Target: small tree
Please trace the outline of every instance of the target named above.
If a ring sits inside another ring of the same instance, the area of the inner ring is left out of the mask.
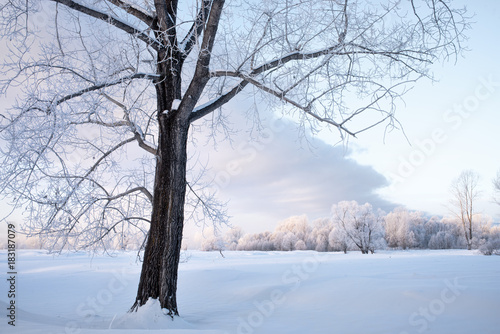
[[[339,226],[335,226],[330,232],[328,237],[329,245],[330,248],[335,251],[341,251],[345,253],[346,254],[349,249],[349,248],[352,243],[348,237],[348,236],[345,231]]]
[[[237,250],[239,244],[239,240],[241,239],[243,235],[243,231],[241,227],[234,227],[227,231],[224,237],[224,241],[227,249],[230,250]]]
[[[500,169],[497,173],[496,177],[493,180],[493,186],[495,195],[494,199],[496,203],[500,205]]]
[[[451,192],[453,196],[452,202],[452,211],[460,222],[463,229],[463,231],[468,250],[472,250],[473,231],[474,229],[475,203],[479,196],[478,185],[479,178],[478,174],[471,170],[465,170],[452,183],[451,188]]]
[[[213,228],[208,228],[203,231],[201,237],[201,241],[200,250],[205,251],[221,251],[226,249],[226,246],[222,236],[219,231],[218,231]]]
[[[319,252],[325,252],[331,249],[329,245],[329,235],[333,228],[332,224],[331,219],[327,218],[319,218],[312,222],[312,227],[306,242],[308,249],[313,249]]]
[[[404,249],[411,248],[417,246],[419,241],[416,234],[417,233],[416,229],[424,222],[420,212],[410,212],[404,208],[398,207],[384,217],[385,234],[385,238],[389,247],[398,247]]]
[[[286,234],[289,233],[293,234],[299,240],[306,240],[310,229],[308,222],[307,216],[304,215],[300,216],[293,216],[286,219],[278,223],[275,229],[274,233],[278,233],[282,232]]]
[[[500,255],[500,226],[491,227],[488,239],[484,244],[479,247],[479,250],[485,255]]]
[[[381,123],[394,128],[396,103],[417,79],[429,76],[429,64],[459,54],[464,31],[468,25],[464,10],[453,8],[447,0],[372,1],[353,0],[253,1],[195,0],[51,0],[6,0],[0,7],[0,34],[6,55],[0,76],[0,94],[10,93],[21,85],[23,91],[18,101],[0,119],[2,146],[2,168],[0,172],[0,193],[10,198],[14,207],[27,208],[28,231],[52,239],[54,247],[84,248],[103,245],[103,240],[112,237],[118,225],[130,224],[146,235],[143,266],[133,310],[145,304],[149,298],[158,299],[171,316],[178,315],[176,295],[177,277],[187,198],[193,196],[193,205],[216,222],[228,222],[223,209],[210,203],[211,193],[204,197],[188,173],[188,139],[193,124],[204,124],[216,130],[224,119],[221,107],[243,92],[255,95],[262,103],[297,120],[300,126],[319,130],[322,123],[337,129],[341,138],[353,137]],[[40,35],[30,19],[42,9],[50,16]]]
[[[382,217],[380,213],[374,214],[371,204],[367,203],[361,205],[354,201],[342,201],[332,207],[333,216],[332,217],[333,223],[346,235],[348,240],[360,250],[364,254],[373,253],[376,248],[380,247],[383,243],[383,238],[384,232],[382,224]]]

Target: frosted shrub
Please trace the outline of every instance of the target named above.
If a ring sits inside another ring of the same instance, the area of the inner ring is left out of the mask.
[[[453,234],[452,234],[448,231],[439,231],[438,233],[430,237],[429,245],[428,245],[430,249],[449,249],[454,248],[456,244],[456,240]]]
[[[282,238],[279,238],[280,241],[278,249],[280,250],[287,251],[291,251],[295,250],[295,245],[300,241],[301,241],[296,235],[291,232],[287,232],[283,234],[282,233]]]
[[[336,229],[332,229],[332,230],[329,235],[329,246],[332,250],[337,251],[343,251],[345,254],[349,248],[349,239],[347,238],[347,234],[343,231],[337,228]]]
[[[319,252],[325,252],[331,250],[329,246],[329,235],[333,228],[333,224],[329,218],[320,218],[313,221],[312,226],[308,235],[306,243],[307,249],[315,250]]]
[[[479,248],[480,252],[485,255],[500,255],[500,238],[497,238],[489,240]]]
[[[205,251],[219,251],[224,249],[224,242],[223,242],[221,237],[217,236],[210,236],[202,241],[201,247],[200,250]]]
[[[270,239],[272,235],[271,232],[263,232],[265,233],[251,234],[247,234],[242,237],[238,242],[237,249],[239,251],[250,251],[254,250],[261,251],[271,251],[275,250],[274,242]]]
[[[307,250],[307,248],[305,242],[303,240],[299,240],[295,243],[294,248],[296,250]]]
[[[422,237],[422,231],[421,227],[423,223],[422,213],[418,212],[410,212],[403,208],[399,207],[392,212],[386,215],[384,219],[385,231],[385,239],[387,242],[388,247],[395,248],[400,248],[404,249],[417,247]]]
[[[488,240],[484,244],[479,247],[480,252],[485,255],[500,255],[500,227],[496,226],[498,227],[491,228]]]
[[[338,230],[343,232],[347,237],[348,242],[351,243],[364,254],[373,253],[376,248],[379,249],[384,247],[384,230],[382,224],[382,212],[374,213],[372,206],[368,203],[361,205],[354,201],[342,201],[332,207],[332,219],[335,226]]]
[[[282,232],[286,233],[289,232],[296,236],[297,239],[302,240],[306,240],[307,235],[309,231],[309,227],[307,217],[304,215],[300,216],[293,216],[286,219],[278,224],[275,230],[275,233]]]
[[[213,228],[209,228],[204,231],[204,235],[202,235],[201,245],[200,250],[205,251],[220,251],[225,249],[224,241],[221,235]]]
[[[241,227],[234,227],[227,232],[224,238],[226,249],[231,250],[237,250],[238,244],[240,239],[242,238],[243,234]]]

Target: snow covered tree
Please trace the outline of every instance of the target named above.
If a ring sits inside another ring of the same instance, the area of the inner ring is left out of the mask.
[[[274,241],[272,240],[273,234],[270,232],[263,232],[265,233],[251,234],[247,234],[242,237],[238,243],[237,250],[242,250],[249,251],[253,250],[264,251],[271,251],[276,249]]]
[[[493,180],[493,185],[495,196],[494,198],[496,203],[500,205],[500,169],[497,173],[496,177]]]
[[[329,218],[320,218],[312,222],[312,227],[306,242],[308,249],[312,249],[321,252],[325,252],[330,250],[331,248],[329,245],[329,236],[333,228],[333,224]]]
[[[490,229],[490,231],[489,236],[487,241],[479,247],[479,250],[485,255],[500,255],[500,226],[495,226]]]
[[[200,188],[187,176],[188,136],[193,124],[204,124],[216,130],[222,120],[223,105],[243,92],[258,95],[257,100],[297,120],[301,127],[309,126],[318,131],[323,123],[337,129],[341,137],[354,137],[376,125],[396,126],[394,115],[398,101],[417,79],[429,76],[429,64],[459,54],[464,31],[468,25],[464,10],[456,9],[446,0],[375,1],[347,0],[262,1],[186,0],[5,0],[1,6],[0,17],[3,57],[0,84],[0,94],[13,94],[21,86],[20,98],[0,116],[2,168],[0,176],[0,194],[9,198],[13,207],[27,209],[28,231],[53,238],[55,247],[89,248],[112,236],[118,226],[124,224],[136,227],[139,233],[147,233],[143,264],[133,311],[153,297],[173,316],[178,314],[176,294],[178,269],[187,195],[193,195],[193,206],[215,221],[225,221],[224,210],[212,203],[212,194],[200,195]],[[39,30],[35,18],[40,11],[47,16]]]
[[[278,250],[287,251],[291,251],[295,250],[295,244],[300,240],[294,233],[290,232],[275,232],[274,235],[276,236],[275,243],[276,247]]]
[[[414,247],[418,245],[418,232],[416,228],[423,223],[422,213],[418,212],[410,212],[404,208],[399,207],[385,216],[384,219],[385,233],[385,237],[388,247],[397,247],[405,249]]]
[[[474,230],[475,203],[479,196],[478,185],[479,178],[478,174],[471,170],[465,170],[452,182],[451,189],[453,197],[451,202],[452,206],[452,211],[461,223],[468,250],[472,250],[472,242]]]
[[[446,217],[439,219],[436,217],[432,217],[425,225],[427,248],[432,249],[464,248],[466,245],[465,239],[463,235],[461,223],[456,217]]]
[[[227,232],[226,233],[224,237],[224,242],[228,250],[237,250],[239,242],[243,235],[243,232],[241,227],[233,227]]]
[[[332,218],[334,225],[346,235],[348,240],[360,250],[364,254],[373,253],[375,249],[383,246],[383,240],[384,232],[382,224],[382,215],[379,213],[374,213],[371,204],[367,203],[361,205],[354,201],[342,201],[332,207]]]
[[[440,231],[433,235],[431,237],[429,241],[428,247],[431,249],[450,249],[455,248],[456,244],[456,240],[457,240],[452,232],[448,230],[444,230],[446,231]]]
[[[491,216],[484,214],[474,214],[474,222],[472,242],[472,249],[479,249],[481,245],[485,244],[489,238],[492,227],[493,220]]]
[[[349,238],[345,230],[339,226],[335,226],[330,232],[328,238],[329,246],[332,250],[337,251],[341,251],[345,253],[348,251],[352,242]]]
[[[295,243],[294,248],[296,250],[307,250],[307,248],[306,244],[303,240],[299,240]]]
[[[201,241],[200,250],[205,251],[221,251],[225,249],[225,243],[222,236],[219,231],[218,231],[212,227],[210,228],[205,228],[201,236]]]
[[[290,233],[294,235],[297,240],[306,240],[309,232],[309,226],[307,217],[304,215],[300,216],[293,216],[286,219],[278,223],[275,229],[274,233],[278,233],[282,232],[286,234]]]

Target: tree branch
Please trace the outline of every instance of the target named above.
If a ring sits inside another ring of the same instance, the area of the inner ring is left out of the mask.
[[[200,52],[199,53],[194,75],[186,91],[185,95],[189,99],[184,99],[182,105],[186,104],[184,111],[186,114],[185,116],[189,119],[195,106],[201,95],[206,85],[210,78],[209,69],[210,62],[215,39],[225,0],[213,0],[208,20],[206,25]]]
[[[106,0],[108,1],[114,5],[124,10],[128,13],[134,16],[142,21],[146,24],[151,27],[154,19],[152,15],[142,8],[138,6],[127,1],[119,0]]]
[[[182,41],[180,45],[181,50],[183,53],[185,59],[193,49],[199,36],[200,36],[206,23],[208,18],[212,0],[203,0],[195,21],[186,35]]]
[[[59,99],[52,104],[51,107],[57,106],[67,101],[93,91],[99,90],[103,88],[112,86],[117,85],[129,80],[138,79],[143,79],[154,80],[159,78],[158,75],[142,73],[135,73],[135,74],[123,77],[114,81],[97,84],[93,86],[86,88],[74,93],[67,95],[60,99]]]
[[[243,79],[242,83],[243,82],[249,83],[262,90],[276,97],[285,102],[290,104],[299,109],[303,111],[310,116],[321,122],[327,123],[336,127],[340,130],[342,130],[354,137],[357,137],[354,133],[344,127],[343,124],[339,124],[339,123],[330,118],[322,117],[312,111],[311,105],[304,106],[297,102],[285,96],[284,92],[275,90],[266,86],[254,79],[241,73],[231,72],[224,72],[229,76],[236,76]],[[201,109],[191,116],[193,120],[202,117],[201,114],[196,114],[202,110],[206,115],[210,109],[215,110],[214,103],[219,101],[220,97],[219,99],[213,102],[209,105]],[[234,92],[239,86],[232,89],[229,93],[223,95],[230,99],[231,93],[235,95],[239,92]]]
[[[194,109],[190,116],[190,121],[191,123],[209,114],[218,108],[222,107],[226,103],[228,102],[240,92],[242,91],[249,82],[245,80],[242,80],[235,86],[230,90],[227,93],[223,94],[217,98]]]
[[[140,186],[128,190],[122,193],[112,196],[105,198],[105,200],[112,201],[138,191],[142,192],[148,199],[151,203],[153,199],[153,198],[152,194],[144,187]]]
[[[75,1],[69,0],[50,0],[62,4],[70,8],[87,15],[96,18],[112,25],[123,31],[131,35],[136,36],[156,50],[160,50],[163,46],[159,41],[149,36],[142,31],[130,25],[111,15],[102,12],[94,8],[89,7],[81,4]]]
[[[116,145],[102,155],[89,169],[78,182],[74,185],[68,195],[66,195],[61,205],[58,206],[55,211],[48,220],[47,226],[50,226],[60,211],[64,209],[69,200],[73,195],[77,189],[81,184],[88,176],[94,172],[101,163],[103,161],[110,155],[117,150],[123,146],[135,140],[136,139],[132,137],[121,142]]]
[[[125,121],[120,121],[123,122],[128,126],[129,126],[134,136],[137,141],[139,146],[148,152],[157,155],[157,149],[154,144],[147,143],[144,137],[144,133],[143,132],[138,125],[131,121],[129,114],[128,108],[123,104],[106,94],[103,94],[107,99],[118,106],[123,110],[124,114]]]

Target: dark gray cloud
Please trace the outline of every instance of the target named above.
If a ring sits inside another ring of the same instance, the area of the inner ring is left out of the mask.
[[[270,121],[262,120],[262,131],[251,134],[242,127],[232,138],[232,143],[226,142],[219,143],[217,149],[209,153],[210,174],[214,177],[214,184],[219,190],[219,197],[223,200],[229,200],[229,212],[232,216],[232,225],[243,227],[245,231],[254,232],[274,229],[276,223],[290,216],[306,214],[311,219],[329,216],[331,205],[343,200],[355,200],[361,203],[369,202],[376,208],[391,210],[396,205],[385,200],[375,193],[376,190],[388,185],[388,180],[369,166],[362,166],[349,157],[349,152],[342,145],[332,146],[318,139],[314,139],[307,135],[302,140],[298,140],[297,125],[290,121],[280,120]],[[241,119],[235,124],[245,124]]]

